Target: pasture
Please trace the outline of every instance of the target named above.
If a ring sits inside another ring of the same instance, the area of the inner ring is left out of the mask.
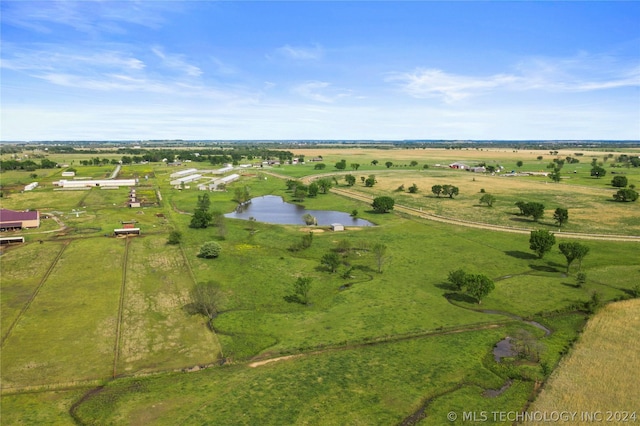
[[[639,381],[637,348],[632,342],[637,342],[640,337],[640,302],[636,299],[608,305],[588,323],[573,350],[560,364],[558,368],[552,375],[537,399],[530,408],[531,411],[544,411],[563,410],[581,413],[600,413],[603,419],[610,417],[614,423],[634,422],[630,416],[634,415],[636,419],[639,414],[638,393],[637,385]],[[585,419],[578,424],[588,424],[592,422]]]
[[[4,248],[0,261],[2,269],[2,389],[3,419],[26,419],[26,425],[39,422],[105,424],[199,424],[208,422],[231,424],[389,424],[420,417],[422,424],[441,424],[451,410],[520,410],[577,337],[586,317],[582,309],[596,291],[604,302],[630,297],[640,265],[640,243],[581,240],[591,251],[581,265],[588,278],[582,287],[575,286],[575,273],[565,275],[565,258],[556,247],[541,260],[528,249],[528,236],[440,223],[405,214],[375,214],[369,203],[331,193],[303,200],[306,208],[352,212],[378,226],[337,232],[317,228],[309,249],[291,251],[310,228],[224,219],[221,225],[196,230],[188,226],[200,194],[193,184],[182,191],[169,186],[169,174],[177,170],[161,164],[123,166],[124,176],[149,176],[138,189],[156,200],[140,210],[126,207],[128,190],[55,191],[48,185],[27,193],[12,192],[2,199],[2,208],[21,209],[37,207],[56,216],[65,227],[58,231],[56,222],[28,232],[25,245]],[[640,235],[640,220],[635,203],[610,203],[611,186],[585,176],[586,158],[573,183],[546,183],[538,177],[506,178],[438,168],[421,169],[421,164],[465,160],[535,163],[538,152],[488,150],[300,150],[305,156],[322,155],[328,166],[322,173],[335,173],[331,165],[342,158],[363,164],[356,175],[375,173],[379,184],[367,189],[359,181],[349,189],[368,196],[391,195],[401,204],[449,217],[486,223],[557,230],[548,214],[536,225],[516,215],[515,200],[542,201],[549,207],[569,207],[570,231]],[[317,175],[312,164],[247,171],[224,192],[210,192],[211,210],[226,213],[235,209],[234,188],[248,186],[252,196],[272,194],[291,202],[294,194],[286,188],[285,178]],[[544,347],[538,362],[523,362],[515,357],[496,364],[491,352],[497,341],[525,329]],[[219,312],[210,331],[203,317],[189,313],[190,289],[197,282],[217,282],[221,289]],[[447,273],[459,268],[493,278],[496,289],[479,303],[447,284]],[[308,306],[292,302],[293,283],[301,276],[312,280]],[[434,197],[429,188],[438,182],[459,185],[462,194],[454,199]],[[124,221],[135,221],[142,231],[142,236],[116,239],[110,233]],[[201,244],[214,240],[223,247],[218,259],[197,258]],[[332,273],[319,262],[326,253],[341,253],[337,272]],[[478,206],[480,188],[497,196],[495,207]],[[371,166],[371,160],[420,163],[414,167]],[[381,274],[372,247],[378,243],[387,246]],[[511,386],[494,399],[482,395],[486,389],[499,389],[511,378]],[[397,186],[415,183],[421,189],[416,195],[396,191]],[[166,244],[171,230],[182,232],[180,245]],[[524,320],[535,320],[552,330],[549,336]],[[640,176],[635,169],[627,170],[630,181]],[[253,368],[256,361],[273,361]]]

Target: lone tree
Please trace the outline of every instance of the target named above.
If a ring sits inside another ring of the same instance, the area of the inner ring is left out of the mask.
[[[551,249],[555,244],[555,236],[547,230],[535,230],[531,231],[529,243],[530,245],[530,249],[537,253],[538,257],[542,259],[545,253],[551,250]]]
[[[331,252],[324,255],[321,259],[321,264],[329,269],[331,273],[335,273],[340,265],[341,261],[339,254],[334,252]]]
[[[554,219],[558,225],[560,227],[568,221],[568,213],[567,209],[561,208],[557,208],[554,213]]]
[[[465,279],[465,285],[467,293],[473,297],[477,300],[479,305],[481,303],[481,299],[488,295],[495,287],[494,282],[489,278],[484,275],[480,274],[468,274]]]
[[[311,288],[311,282],[312,282],[311,278],[305,277],[298,277],[293,287],[294,293],[294,298],[300,303],[306,305],[308,304],[308,295]]]
[[[460,269],[449,272],[447,281],[452,284],[455,290],[459,291],[462,290],[465,285],[467,275],[464,270]]]
[[[591,164],[593,166],[590,173],[591,176],[594,176],[599,179],[600,178],[605,176],[606,175],[606,171],[603,167],[596,165]]]
[[[210,259],[211,258],[216,258],[220,255],[222,248],[217,242],[213,241],[209,241],[204,243],[201,247],[199,252],[198,257]]]
[[[207,318],[207,324],[210,329],[213,330],[213,321],[219,313],[219,307],[223,298],[223,294],[218,284],[214,282],[210,281],[209,282],[196,284],[190,291],[190,299],[191,303],[186,307],[189,312],[193,314],[200,314]]]
[[[579,271],[581,268],[581,262],[584,257],[590,252],[590,248],[578,242],[566,242],[564,243],[560,243],[559,246],[560,251],[565,257],[567,261],[567,268],[566,272],[569,273],[571,264],[574,260],[578,260],[579,264],[578,269]]]
[[[490,194],[486,193],[481,197],[480,202],[481,203],[486,203],[488,207],[492,207],[492,206],[496,199],[495,196],[494,196]]]
[[[343,170],[346,169],[346,160],[342,159],[342,160],[338,162],[335,164],[335,168],[339,170]]]
[[[376,263],[378,273],[382,273],[382,271],[384,264],[388,259],[386,255],[387,247],[386,245],[380,243],[373,246],[372,250]]]
[[[431,189],[434,194],[439,198],[441,193],[442,193],[443,189],[442,185],[433,185]]]
[[[201,196],[198,196],[197,206],[191,219],[189,227],[197,229],[203,229],[208,227],[213,217],[213,215],[209,212],[210,204],[209,195],[205,193]]]
[[[306,225],[312,226],[313,225],[317,225],[317,218],[312,215],[308,213],[307,213],[303,215],[302,218]]]
[[[451,185],[442,185],[442,190],[444,194],[449,196],[449,198],[453,198],[455,196],[459,194],[459,188],[455,186]]]
[[[409,193],[411,193],[413,194],[418,192],[418,188],[416,184],[414,183],[413,185],[408,188]]]
[[[347,182],[348,186],[352,186],[355,184],[356,180],[355,176],[349,174],[345,176],[345,181]]]
[[[364,181],[365,186],[368,187],[373,187],[377,181],[375,177],[375,175],[369,175]]]
[[[388,162],[385,162],[385,166],[388,168],[392,167],[393,165],[394,164],[390,161],[386,161]]]
[[[627,187],[628,183],[628,180],[626,176],[614,176],[611,183],[613,187],[623,188]]]
[[[375,211],[379,213],[385,213],[393,210],[395,202],[393,198],[386,196],[380,196],[373,200],[372,206]]]

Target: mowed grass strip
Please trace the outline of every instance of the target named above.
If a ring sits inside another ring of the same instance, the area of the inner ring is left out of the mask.
[[[0,268],[2,275],[0,282],[0,307],[1,331],[3,338],[17,318],[20,312],[28,302],[37,288],[40,282],[62,247],[62,243],[53,243],[41,244],[33,243],[12,247],[5,252],[0,258]]]
[[[38,294],[3,346],[1,371],[4,388],[64,383],[82,380],[105,378],[109,376],[112,365],[120,286],[122,278],[122,261],[124,242],[111,238],[94,238],[71,242]]]
[[[291,425],[296,424],[340,425],[347,424],[397,424],[420,407],[424,400],[463,382],[483,388],[499,388],[504,381],[482,365],[482,360],[502,334],[502,330],[494,329],[424,338],[376,345],[350,350],[331,351],[274,362],[255,368],[242,364],[206,370],[189,374],[170,374],[138,380],[127,379],[111,383],[101,392],[87,399],[78,409],[77,413],[82,421],[88,424],[115,424],[119,423],[164,425],[231,424]],[[504,406],[510,409],[520,408],[517,398]]]
[[[640,339],[640,299],[634,299],[608,305],[588,322],[583,333],[574,348],[566,358],[562,360],[547,384],[529,410],[531,412],[539,411],[543,412],[560,411],[593,413],[599,410],[605,417],[607,411],[616,412],[636,412],[636,417],[640,415],[640,396],[638,388],[640,381],[640,360],[637,343]],[[578,424],[592,424],[593,422],[575,423]],[[620,424],[624,424],[621,419],[616,419]]]
[[[179,247],[166,244],[166,236],[147,236],[130,240],[125,288],[125,294],[119,363],[118,371],[122,373],[151,371],[158,369],[169,369],[215,362],[221,352],[215,335],[209,330],[202,316],[188,314],[185,306],[190,303],[189,292],[193,284],[190,274]]]

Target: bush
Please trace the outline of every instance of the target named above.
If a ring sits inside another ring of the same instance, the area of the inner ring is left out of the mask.
[[[176,245],[180,243],[181,241],[182,235],[180,231],[174,230],[169,235],[167,242],[167,244]]]
[[[222,248],[217,242],[213,241],[209,241],[204,243],[201,247],[199,252],[198,257],[207,258],[215,258],[219,256],[221,252]]]
[[[612,180],[611,184],[615,187],[622,188],[623,188],[627,187],[628,183],[627,177],[623,176],[615,176]]]
[[[621,189],[614,194],[613,197],[616,201],[623,202],[636,201],[638,198],[638,192],[632,189]]]

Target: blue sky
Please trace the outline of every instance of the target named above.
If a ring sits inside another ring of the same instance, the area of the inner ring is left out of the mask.
[[[48,1],[1,1],[1,140],[269,139],[640,139],[640,2],[410,2],[204,1]]]

